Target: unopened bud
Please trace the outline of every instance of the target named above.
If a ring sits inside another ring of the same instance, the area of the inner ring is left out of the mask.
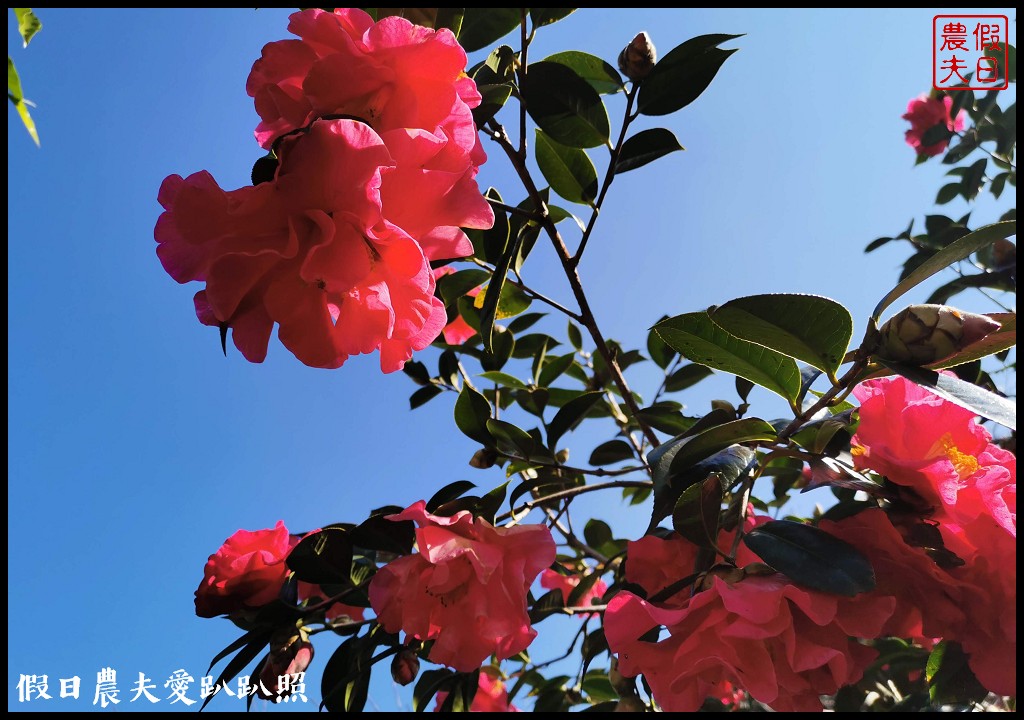
[[[880,330],[880,339],[876,353],[880,358],[917,365],[925,365],[946,359],[1002,327],[1000,323],[986,316],[967,312],[946,305],[924,304],[909,306],[886,322]]]
[[[634,82],[640,82],[649,75],[656,62],[656,50],[647,32],[641,32],[623,49],[618,58],[618,65],[621,72]]]
[[[313,646],[308,640],[308,635],[304,628],[297,629],[290,627],[276,633],[271,639],[269,655],[261,671],[256,689],[257,695],[264,699],[277,701],[291,694],[294,689],[292,679],[300,673],[304,673],[312,661],[314,654]]]
[[[391,672],[393,680],[400,685],[405,686],[413,682],[417,677],[420,667],[420,663],[418,655],[413,651],[408,649],[404,649],[396,655],[391,664]]]

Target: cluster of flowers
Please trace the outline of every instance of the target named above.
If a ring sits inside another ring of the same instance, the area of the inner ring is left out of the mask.
[[[465,75],[466,55],[450,31],[426,29],[394,16],[377,22],[359,9],[307,10],[291,15],[289,30],[300,38],[269,43],[253,67],[246,86],[261,119],[254,135],[261,146],[273,152],[254,169],[254,186],[224,191],[208,172],[165,178],[158,197],[165,210],[155,228],[158,255],[166,271],[178,282],[203,281],[207,286],[195,295],[196,312],[202,323],[231,329],[234,344],[249,361],[260,362],[266,357],[271,330],[277,322],[281,342],[305,365],[336,369],[351,355],[379,350],[382,370],[390,373],[439,336],[448,320],[442,303],[434,297],[435,279],[429,263],[472,255],[472,245],[461,228],[489,228],[495,219],[474,178],[485,159],[471,112],[482,100],[473,80]]]
[[[708,698],[746,694],[778,711],[821,710],[820,697],[859,680],[877,653],[857,640],[900,636],[930,647],[936,637],[960,641],[982,685],[999,694],[1016,694],[1015,459],[992,442],[988,433],[964,410],[901,378],[867,381],[855,391],[863,406],[853,452],[860,467],[882,473],[902,494],[899,512],[872,508],[841,520],[821,522],[820,528],[855,546],[869,558],[876,574],[876,590],[848,598],[805,589],[764,565],[754,553],[741,545],[736,568],[709,573],[697,593],[659,594],[691,572],[699,549],[683,538],[648,536],[629,544],[624,579],[645,589],[647,599],[628,591],[618,591],[608,604],[604,619],[606,636],[624,677],[642,673],[665,711],[694,711]],[[389,632],[404,632],[407,640],[434,641],[429,660],[469,673],[492,657],[502,660],[525,650],[536,635],[527,612],[527,593],[539,575],[542,587],[560,590],[566,600],[579,579],[550,570],[556,544],[545,526],[495,527],[463,510],[451,517],[435,516],[420,501],[390,519],[415,521],[417,552],[397,559],[379,569],[369,584],[369,599],[378,622]],[[238,531],[210,560],[196,596],[197,613],[204,617],[245,614],[277,600],[288,574],[286,556],[298,541],[280,522],[274,530]],[[308,643],[294,642],[264,674],[268,687],[276,687],[277,671],[303,669],[313,655]],[[479,708],[512,710],[494,669],[481,673]],[[922,521],[940,532],[945,551],[918,546]],[[327,615],[363,619],[363,609],[334,604]],[[599,581],[579,603],[597,603],[608,589]],[[299,598],[320,598],[317,587],[300,584]],[[735,531],[721,533],[719,547],[730,547]],[[747,517],[746,531],[769,519]],[[660,637],[650,637],[654,628],[665,628]]]
[[[945,401],[900,377],[865,382],[855,392],[863,407],[853,452],[859,466],[885,475],[903,494],[902,512],[869,509],[841,520],[821,522],[820,528],[849,543],[866,555],[875,570],[876,590],[849,599],[800,588],[780,574],[764,574],[758,557],[744,547],[737,558],[738,570],[708,575],[702,592],[678,594],[655,603],[628,592],[619,592],[610,602],[604,621],[609,647],[619,655],[620,671],[627,676],[643,673],[661,706],[668,711],[695,711],[707,697],[719,697],[735,686],[778,711],[821,710],[820,697],[859,680],[877,653],[855,640],[900,636],[930,647],[936,637],[959,641],[969,656],[970,667],[985,687],[999,694],[1016,695],[1015,589],[1016,493],[1014,456],[995,445],[969,411]],[[630,544],[625,577],[653,596],[694,568],[697,548],[682,538],[662,539],[651,536]],[[939,531],[946,553],[934,556],[918,544],[922,522]],[[667,637],[652,640],[648,634],[656,627],[667,628]],[[729,547],[731,534],[723,533],[718,546]]]

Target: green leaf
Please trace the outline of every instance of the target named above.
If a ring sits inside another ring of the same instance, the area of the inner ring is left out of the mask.
[[[929,697],[932,702],[940,705],[949,704],[965,704],[983,700],[988,693],[987,689],[983,687],[969,666],[968,657],[959,643],[945,640],[936,645],[928,657],[925,674],[929,684]]]
[[[510,238],[510,225],[508,217],[505,211],[495,210],[495,222],[492,228],[483,231],[477,230],[469,230],[467,234],[473,242],[475,256],[493,264],[497,264],[507,250]],[[490,187],[484,194],[485,197],[503,203],[503,199],[498,191]]]
[[[676,111],[690,104],[700,96],[713,80],[722,65],[736,49],[724,50],[716,46],[742,35],[713,34],[695,37],[679,45],[658,61],[641,86],[638,101],[638,111],[647,115],[665,115]]]
[[[434,28],[438,30],[446,28],[451,30],[456,37],[459,37],[464,16],[465,8],[437,8],[437,12],[434,24]]]
[[[412,521],[400,521],[396,522],[386,518],[392,514],[393,507],[381,510],[375,510],[372,515],[350,531],[348,537],[354,547],[366,550],[382,551],[399,555],[406,555],[412,552],[415,535],[415,527]]]
[[[614,94],[625,89],[621,77],[614,67],[602,59],[590,54],[579,51],[564,51],[545,58],[545,62],[554,62],[567,66],[573,70],[600,94]]]
[[[670,470],[671,474],[677,474],[705,459],[733,445],[745,442],[772,442],[777,438],[777,431],[766,421],[756,418],[745,418],[724,423],[707,429],[687,439],[675,453],[671,461]]]
[[[510,83],[498,83],[477,85],[482,98],[480,105],[472,110],[473,119],[478,128],[483,127],[506,103],[511,95],[513,87]]]
[[[759,345],[736,338],[713,323],[705,311],[674,316],[655,325],[657,332],[668,345],[691,361],[743,377],[782,396],[792,403],[798,396],[801,383],[799,370],[792,358]]]
[[[718,536],[719,515],[724,494],[720,476],[713,472],[703,482],[695,483],[684,490],[675,504],[673,512],[673,528],[680,535],[696,545],[703,547],[714,547]]]
[[[521,11],[517,8],[465,8],[459,35],[459,42],[467,53],[482,49],[516,29],[520,27]]]
[[[564,433],[578,425],[596,403],[602,399],[604,393],[598,392],[588,392],[566,403],[556,414],[548,426],[548,446],[552,451],[556,450],[557,443]]]
[[[672,132],[663,128],[654,128],[639,132],[626,140],[621,149],[615,168],[615,173],[623,173],[643,166],[673,152],[686,150],[678,141]]]
[[[409,400],[410,404],[410,409],[415,409],[423,405],[435,397],[443,392],[437,385],[428,385],[418,389],[411,395]]]
[[[575,12],[576,8],[530,8],[529,13],[534,28],[537,28],[552,24],[566,17]]]
[[[489,371],[481,374],[481,377],[497,384],[512,388],[525,390],[528,386],[517,378],[504,372],[494,371]]]
[[[575,357],[575,353],[569,353],[562,356],[552,356],[548,361],[544,363],[538,378],[537,385],[541,387],[547,387],[565,372],[573,364]]]
[[[666,380],[665,387],[665,392],[677,392],[692,386],[713,374],[711,369],[703,365],[695,364],[691,363],[683,366],[674,371],[670,377]]]
[[[967,258],[974,253],[990,244],[1016,234],[1016,221],[1003,221],[983,227],[951,243],[923,262],[880,301],[871,316],[877,319],[889,305],[912,288],[950,265]]]
[[[961,183],[950,183],[943,186],[939,191],[936,197],[935,203],[940,205],[950,202],[960,194],[961,188]]]
[[[527,433],[515,425],[501,420],[488,419],[486,425],[487,429],[496,440],[497,450],[506,455],[519,456],[527,460],[532,456],[535,444],[533,438]]]
[[[551,139],[541,130],[537,128],[535,149],[536,159],[540,170],[552,189],[559,195],[568,201],[592,206],[598,190],[598,179],[596,170],[592,162],[584,150],[565,146]]]
[[[486,398],[467,384],[464,384],[455,405],[454,411],[455,421],[459,429],[470,438],[486,446],[493,445],[493,440],[486,428],[486,421],[491,417],[492,409]]]
[[[853,330],[852,316],[842,305],[833,300],[820,296],[797,294],[766,294],[740,298],[712,308],[708,312],[713,322],[732,335],[758,344],[807,363],[824,371],[833,379],[846,353]]]
[[[461,497],[470,490],[476,488],[475,484],[469,481],[460,480],[450,483],[439,490],[427,501],[425,507],[428,512],[432,513],[440,507]]]
[[[819,591],[850,597],[873,590],[875,586],[874,572],[868,559],[851,545],[816,527],[791,521],[770,521],[744,534],[743,540],[750,549],[776,570],[786,575],[797,584]]]
[[[937,288],[928,298],[925,302],[929,304],[945,304],[953,296],[968,289],[977,288],[990,288],[1007,292],[1016,292],[1015,272],[987,272],[979,274],[961,276]]]
[[[538,321],[544,317],[547,313],[527,313],[516,318],[508,324],[508,329],[514,333],[518,334],[523,332],[528,329]]]
[[[446,687],[453,681],[457,674],[450,670],[442,668],[423,672],[416,684],[413,693],[413,711],[418,712],[424,712],[432,699],[438,692]]]
[[[480,360],[482,369],[489,371],[501,370],[510,358],[514,350],[515,342],[514,335],[502,326],[494,324],[490,351],[485,351]]]
[[[321,681],[322,707],[330,712],[361,712],[367,700],[370,677],[370,661],[375,644],[375,639],[368,636],[353,637],[343,643],[337,649],[325,665]]]
[[[889,362],[885,362],[889,368],[917,384],[928,389],[936,395],[983,417],[994,421],[1016,431],[1016,406],[1015,402],[951,375],[941,374],[929,369]]]
[[[483,285],[492,276],[488,271],[480,269],[464,269],[443,276],[437,280],[437,291],[447,308],[469,292]]]
[[[23,47],[27,47],[33,37],[42,27],[42,23],[30,8],[12,8],[18,21],[19,27],[19,31],[23,39]]]
[[[253,636],[250,642],[234,656],[217,678],[215,686],[218,686],[222,683],[227,683],[234,679],[269,643],[270,632],[264,630],[257,634],[251,633],[245,637]],[[211,694],[205,699],[200,711],[205,707],[215,695]]]
[[[522,239],[521,234],[496,263],[495,270],[483,296],[482,305],[480,305],[480,335],[483,342],[484,349],[489,352],[492,350],[494,323],[499,311],[499,304],[506,281],[506,277],[512,261],[519,249]],[[480,303],[479,296],[474,304]]]
[[[669,471],[676,453],[685,446],[684,441],[679,441],[656,460],[652,459],[655,453],[650,454],[649,461],[654,467],[654,502],[650,527],[651,531],[666,517],[672,514],[674,506],[681,493],[694,483],[701,482],[714,472],[719,476],[724,486],[730,487],[749,470],[755,457],[755,452],[746,446],[738,445],[731,446],[677,474]]]
[[[610,129],[607,112],[597,92],[571,68],[556,62],[541,61],[529,65],[528,72],[520,90],[530,115],[540,128],[557,142],[572,147],[592,147],[608,143]]]
[[[632,447],[625,441],[616,439],[603,443],[593,450],[589,460],[590,464],[596,466],[610,465],[627,460],[632,459],[634,456]]]
[[[570,320],[567,323],[567,337],[574,348],[578,351],[582,350],[583,341],[580,329]]]
[[[656,405],[640,409],[637,414],[637,419],[644,424],[667,434],[676,435],[686,431],[695,423],[695,419],[682,415],[677,402],[672,405],[660,403]]]
[[[676,356],[676,352],[665,344],[653,328],[648,332],[647,343],[647,348],[648,354],[658,367],[665,370]],[[661,319],[667,319],[667,316]]]
[[[9,55],[8,66],[8,77],[9,99],[15,107],[23,123],[36,145],[40,145],[38,134],[34,122],[29,113],[27,103],[23,96],[19,77],[13,61]]]

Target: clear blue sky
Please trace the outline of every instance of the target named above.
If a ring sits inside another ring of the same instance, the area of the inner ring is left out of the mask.
[[[156,192],[165,175],[209,169],[225,189],[243,186],[260,151],[251,135],[257,119],[244,87],[248,71],[265,43],[287,37],[284,10],[40,10],[44,30],[23,50],[11,16],[8,40],[43,143],[35,148],[12,110],[8,110],[9,709],[91,710],[97,670],[117,668],[123,709],[140,670],[159,686],[179,667],[199,678],[212,655],[239,634],[228,622],[196,619],[191,598],[206,559],[236,528],[268,528],[281,518],[293,532],[362,517],[381,504],[412,504],[452,480],[469,479],[488,489],[502,481],[500,470],[476,471],[466,465],[475,447],[451,422],[452,397],[444,396],[411,413],[406,400],[415,387],[404,375],[381,376],[376,355],[354,358],[337,372],[304,368],[274,339],[264,365],[250,365],[232,348],[222,357],[216,330],[199,325],[190,300],[199,286],[180,287],[163,272],[155,253]],[[659,121],[676,133],[687,150],[617,179],[580,270],[605,334],[637,347],[660,315],[692,311],[742,295],[776,291],[823,293],[848,305],[857,320],[857,338],[869,309],[893,285],[909,247],[894,243],[866,257],[865,244],[931,212],[944,167],[935,162],[919,168],[903,139],[905,103],[931,86],[931,10],[585,10],[539,33],[531,58],[575,48],[613,59],[638,30],[648,30],[662,54],[692,36],[710,32],[747,33],[709,91],[691,107]],[[524,271],[528,282],[569,303],[571,296],[543,242]],[[629,518],[612,495],[580,506],[616,516],[619,535],[635,537],[647,523],[642,511]],[[516,201],[522,197],[496,147],[479,178]],[[16,687],[20,674],[48,674],[54,700],[18,705]],[[713,397],[734,398],[731,379],[718,378],[679,398],[699,414]],[[570,439],[578,462],[613,433],[596,425]],[[403,707],[383,667],[367,708]],[[998,205],[986,197],[976,205],[974,223],[990,222],[1015,201],[1010,191]],[[635,389],[650,396],[661,377],[651,363],[631,374]],[[82,698],[60,700],[58,677],[82,677]],[[770,416],[782,410],[765,394],[754,394],[754,411]],[[962,295],[957,302],[974,311],[994,310],[981,295]],[[219,697],[209,709],[240,709],[240,701]],[[320,646],[311,679],[332,650],[327,642]],[[959,217],[967,208],[958,200],[940,212]],[[548,330],[563,334],[565,322],[554,318]],[[420,358],[435,367],[435,349]]]

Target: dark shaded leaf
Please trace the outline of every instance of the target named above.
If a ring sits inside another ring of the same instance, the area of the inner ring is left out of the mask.
[[[672,132],[663,128],[654,128],[639,132],[626,140],[621,149],[615,168],[615,173],[623,173],[643,166],[673,152],[686,150],[678,141]]]
[[[491,417],[492,409],[486,398],[467,384],[464,384],[454,408],[455,421],[460,430],[470,438],[486,446],[493,445],[493,440],[486,428],[486,421]]]
[[[249,643],[238,652],[225,667],[216,680],[213,686],[219,686],[223,683],[227,683],[234,679],[269,643],[270,632],[265,630],[253,636]],[[211,694],[206,698],[201,706],[200,711],[205,708],[216,694]]]
[[[438,386],[432,385],[428,385],[417,390],[411,395],[409,400],[410,404],[410,409],[416,409],[443,392]]]
[[[353,552],[352,543],[346,531],[336,528],[327,527],[307,535],[292,549],[287,558],[287,567],[295,572],[296,578],[304,582],[319,584],[349,584]]]
[[[427,501],[425,508],[428,512],[432,513],[438,508],[462,496],[470,490],[476,487],[474,483],[467,481],[461,480],[450,483],[439,490]]]
[[[926,677],[929,683],[929,697],[933,703],[942,705],[949,704],[968,704],[972,702],[979,702],[987,696],[988,692],[981,684],[969,666],[968,657],[958,642],[943,640],[935,646],[928,658],[926,666]]]
[[[658,61],[651,72],[642,83],[638,100],[638,111],[647,115],[665,115],[676,111],[690,104],[706,90],[725,61],[736,49],[724,50],[716,46],[742,35],[711,34],[695,37],[679,45]]]
[[[713,375],[713,371],[709,368],[703,365],[695,364],[690,363],[679,368],[667,379],[665,386],[666,392],[675,392],[683,390],[692,386],[709,376]]]
[[[762,560],[800,585],[824,592],[850,597],[873,590],[875,586],[874,571],[866,557],[849,544],[816,527],[791,521],[779,520],[763,524],[746,533],[742,539]]]
[[[605,61],[593,55],[578,51],[564,51],[545,58],[545,62],[554,62],[567,66],[594,88],[599,94],[614,94],[623,90],[624,86],[621,77],[614,67]]]
[[[696,545],[704,547],[714,547],[718,536],[719,516],[723,499],[723,488],[719,474],[712,473],[703,482],[695,483],[686,488],[675,503],[672,515],[673,527],[677,533]]]
[[[541,130],[537,128],[536,133],[535,152],[537,164],[552,190],[568,201],[592,206],[597,193],[598,179],[596,170],[592,162],[584,150],[563,145],[550,138]]]
[[[589,461],[590,464],[596,466],[609,465],[634,458],[632,447],[626,442],[622,440],[611,440],[600,445],[592,451]]]
[[[415,527],[413,522],[405,520],[396,522],[385,517],[391,513],[375,513],[350,531],[349,538],[355,547],[370,550],[381,551],[398,555],[406,555],[412,553],[415,537]]]
[[[530,8],[529,15],[535,29],[537,28],[552,24],[566,17],[575,12],[576,8]]]
[[[581,395],[565,404],[556,414],[548,426],[548,447],[554,452],[557,448],[557,444],[564,433],[578,425],[587,414],[604,395],[600,392],[589,392]]]
[[[592,147],[607,143],[609,136],[609,122],[607,112],[597,92],[571,68],[556,62],[541,61],[530,65],[527,76],[520,90],[530,115],[540,128],[557,142],[572,147]]]
[[[462,21],[459,36],[459,42],[467,53],[482,49],[521,26],[521,11],[517,8],[466,8]]]
[[[777,434],[774,428],[766,421],[756,418],[747,418],[728,422],[708,429],[686,439],[674,454],[669,470],[673,474],[677,474],[694,465],[700,461],[736,444],[756,441],[771,442],[775,440]]]

